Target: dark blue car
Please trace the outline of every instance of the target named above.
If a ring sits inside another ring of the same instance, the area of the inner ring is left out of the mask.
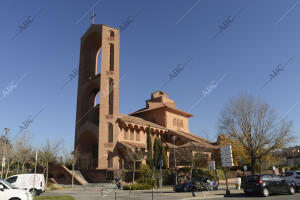
[[[210,187],[209,188],[205,187],[199,187],[199,190],[217,190],[218,188],[218,181],[213,181],[206,177],[200,177],[192,179],[192,181],[182,184],[175,185],[173,188],[174,191],[177,192],[191,192],[193,189],[193,184],[202,185],[206,185],[202,183],[209,183]]]

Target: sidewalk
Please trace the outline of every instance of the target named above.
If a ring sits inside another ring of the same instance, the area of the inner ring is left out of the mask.
[[[210,192],[211,191],[196,192],[196,196],[194,197],[186,198],[182,198],[182,200],[190,200],[211,199],[224,198],[224,196],[226,193],[226,185],[222,185],[224,184],[220,185],[218,190]],[[241,190],[237,190],[233,184],[230,184],[229,187],[230,193],[233,194],[240,194],[244,193],[242,189]]]

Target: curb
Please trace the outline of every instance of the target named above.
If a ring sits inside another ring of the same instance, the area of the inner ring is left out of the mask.
[[[208,199],[213,199],[224,198],[224,195],[210,195],[208,196],[198,197],[186,198],[181,199],[183,200],[193,200]]]

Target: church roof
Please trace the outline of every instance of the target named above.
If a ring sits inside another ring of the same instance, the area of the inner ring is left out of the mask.
[[[178,147],[180,148],[187,147],[191,147],[196,148],[194,147],[204,148],[202,147],[206,148],[213,149],[218,149],[218,147],[212,145],[206,142],[202,141],[200,142],[187,142],[187,143],[180,146]]]
[[[162,108],[166,110],[180,115],[186,117],[192,117],[193,115],[191,114],[178,109],[176,106],[176,102],[168,97],[168,94],[164,92],[159,90],[151,94],[151,98],[147,100],[146,101],[146,107],[129,114],[130,115],[135,115]]]
[[[120,114],[118,119],[127,123],[132,123],[148,127],[149,126],[152,128],[157,128],[163,130],[168,131],[171,135],[180,136],[189,140],[192,142],[197,142],[202,144],[206,143],[209,145],[213,146],[210,141],[198,136],[191,133],[188,133],[180,131],[172,130],[154,123],[143,119],[138,117],[135,117],[123,114]]]
[[[141,143],[130,142],[124,141],[119,141],[119,143],[123,145],[127,148],[129,149],[140,148],[146,149],[146,145],[145,145]]]
[[[211,145],[211,141],[205,139],[194,134],[190,133],[183,132],[181,131],[177,131],[169,129],[168,129],[171,134],[173,133],[173,134],[184,137],[194,142],[202,143],[206,143],[210,145]]]
[[[141,118],[127,115],[123,114],[120,114],[119,117],[119,119],[126,122],[138,124],[146,126],[148,126],[161,129],[166,130],[168,130],[164,127],[149,121],[145,120]]]
[[[155,107],[145,108],[141,109],[129,114],[129,115],[133,115],[141,113],[151,111],[149,110],[154,110],[162,108],[164,108],[169,111],[176,113],[185,117],[193,117],[193,115],[189,113],[178,109],[174,107],[172,107],[165,105],[160,105]]]

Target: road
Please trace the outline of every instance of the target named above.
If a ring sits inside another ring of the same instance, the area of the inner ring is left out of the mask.
[[[250,196],[246,196],[243,194],[237,194],[231,195],[234,197],[228,197],[212,199],[210,200],[218,200],[222,199],[231,200],[243,200],[247,199],[252,200],[299,200],[300,198],[300,194],[299,192],[294,195],[273,195],[266,198],[264,197]]]
[[[73,189],[69,189],[57,191],[46,192],[42,195],[48,196],[65,195],[73,196],[77,200],[116,200],[152,200],[152,191],[127,191],[119,190],[115,191],[110,185],[93,185],[95,186],[81,187],[77,187]],[[171,190],[155,190],[153,194],[153,200],[185,200],[208,199],[214,199],[237,200],[243,200],[247,199],[254,200],[258,199],[273,200],[300,200],[300,191],[294,195],[273,195],[267,198],[252,196],[246,197],[242,191],[238,191],[232,188],[231,190],[232,194],[231,197],[224,197],[225,192],[225,188],[221,188],[220,190],[211,192],[197,192],[196,198],[193,198],[191,192],[183,193],[185,192],[179,193],[174,192]]]

